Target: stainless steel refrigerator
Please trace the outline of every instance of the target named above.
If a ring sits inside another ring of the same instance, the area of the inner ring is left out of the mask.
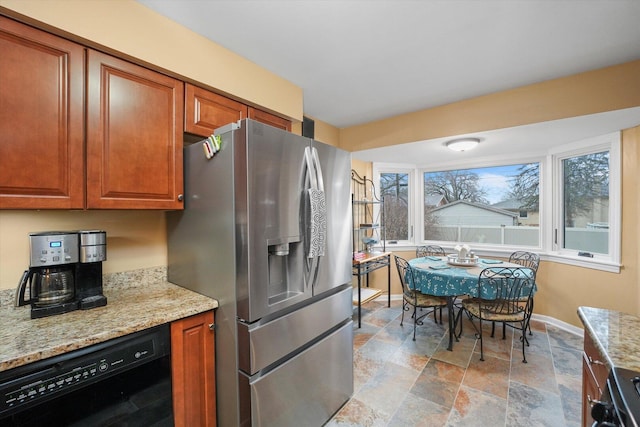
[[[319,426],[326,422],[353,394],[353,349],[351,261],[350,153],[246,118],[216,130],[221,139],[220,151],[211,157],[216,145],[204,141],[185,147],[185,210],[167,214],[168,264],[169,281],[217,299],[215,343],[216,351],[216,385],[218,426]]]

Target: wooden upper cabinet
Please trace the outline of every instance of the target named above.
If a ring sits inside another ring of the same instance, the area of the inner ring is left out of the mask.
[[[211,135],[215,129],[247,117],[247,106],[241,103],[193,85],[187,83],[185,90],[185,122],[184,131],[196,135],[207,137]]]
[[[249,106],[248,113],[248,118],[270,125],[274,127],[282,129],[291,132],[291,123],[290,121],[258,109]]]
[[[182,133],[183,111],[183,83],[170,77],[92,50],[88,50],[87,73],[87,208],[118,209],[183,209]]]
[[[0,16],[0,168],[0,209],[75,209],[84,207],[84,176],[83,125],[84,48],[79,45]]]

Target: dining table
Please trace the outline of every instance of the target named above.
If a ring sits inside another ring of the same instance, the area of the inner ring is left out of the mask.
[[[449,330],[449,343],[447,349],[452,352],[454,336],[458,340],[454,332],[456,326],[454,308],[454,304],[457,297],[465,295],[472,297],[478,297],[478,280],[481,272],[487,268],[521,268],[532,271],[530,276],[534,277],[534,271],[517,264],[495,259],[479,258],[474,263],[466,264],[451,262],[448,256],[427,256],[412,259],[408,261],[413,271],[413,289],[425,294],[446,297],[447,303]],[[536,288],[534,283],[534,293]]]

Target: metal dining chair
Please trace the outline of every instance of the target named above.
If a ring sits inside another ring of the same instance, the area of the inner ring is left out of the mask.
[[[483,321],[500,322],[523,332],[520,338],[522,345],[523,363],[527,363],[525,353],[525,345],[530,346],[526,336],[526,331],[530,321],[532,305],[530,303],[534,286],[534,280],[530,268],[498,267],[489,267],[481,271],[478,280],[477,297],[462,299],[462,308],[473,321],[474,317],[479,320],[479,328],[472,320],[472,324],[476,332],[476,337],[480,339],[480,345],[481,353],[480,360],[484,362],[483,349]],[[463,322],[459,317],[460,329],[458,337],[462,335]]]
[[[413,339],[415,342],[416,330],[417,325],[422,325],[422,319],[427,315],[432,312],[434,313],[434,320],[437,324],[436,309],[440,308],[440,323],[442,323],[442,307],[447,305],[446,297],[435,296],[424,294],[414,289],[415,280],[413,270],[405,259],[395,255],[395,259],[396,265],[403,291],[403,307],[401,321],[400,325],[403,326],[404,315],[405,311],[409,311],[413,306],[413,312],[412,316],[414,320],[413,335]],[[431,309],[418,316],[417,311],[418,308],[424,308]]]
[[[416,248],[416,257],[437,256],[446,256],[444,249],[442,247],[435,245],[429,245],[427,246],[420,246]]]

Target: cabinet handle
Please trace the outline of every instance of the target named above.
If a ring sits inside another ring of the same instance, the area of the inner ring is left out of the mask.
[[[604,404],[602,401],[594,399],[593,400],[589,394],[587,394],[587,402],[590,408],[597,404]]]
[[[177,198],[179,202],[180,201],[183,201],[184,197],[183,194],[179,194]]]
[[[208,326],[211,331],[214,331],[215,329],[215,325],[214,323],[210,323]]]
[[[603,366],[605,365],[604,362],[600,361],[596,359],[594,359],[590,356],[588,356],[589,363],[593,365],[599,365]]]

